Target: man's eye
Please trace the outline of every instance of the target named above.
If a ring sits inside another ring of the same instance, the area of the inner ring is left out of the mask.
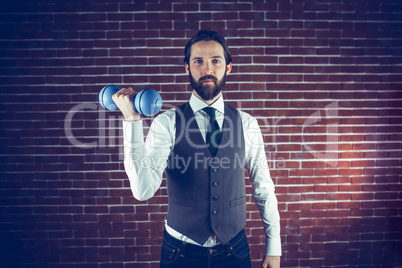
[[[200,60],[195,60],[194,63],[199,64],[200,64],[204,61]]]
[[[218,60],[215,60],[211,61],[215,64],[217,64],[221,62]]]

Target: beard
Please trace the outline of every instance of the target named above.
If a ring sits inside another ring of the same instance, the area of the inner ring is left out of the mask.
[[[202,77],[197,81],[194,79],[190,71],[189,79],[192,87],[202,99],[207,101],[211,100],[219,94],[226,83],[227,72],[225,69],[225,73],[221,80],[218,80],[216,77],[209,75]],[[211,80],[214,82],[211,84],[205,84],[202,82],[206,80]]]

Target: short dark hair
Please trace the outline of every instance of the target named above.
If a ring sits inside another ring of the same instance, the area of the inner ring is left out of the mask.
[[[221,44],[222,48],[223,47],[226,64],[227,65],[231,63],[232,62],[232,58],[227,45],[226,41],[224,37],[218,33],[214,31],[199,31],[196,35],[191,38],[187,44],[184,52],[185,54],[184,63],[190,64],[189,63],[191,55],[191,46],[195,43],[199,42],[200,41],[215,41]]]

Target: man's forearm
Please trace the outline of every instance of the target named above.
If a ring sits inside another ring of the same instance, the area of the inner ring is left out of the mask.
[[[257,207],[258,205],[260,211],[266,238],[266,256],[281,256],[282,253],[281,248],[280,225],[280,218],[277,206],[277,200],[275,196],[274,192],[270,192],[267,200],[262,205],[262,202],[258,202]]]

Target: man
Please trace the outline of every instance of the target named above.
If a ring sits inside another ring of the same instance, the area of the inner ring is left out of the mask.
[[[249,248],[244,231],[246,220],[246,201],[244,175],[245,168],[249,171],[255,202],[260,211],[266,236],[266,254],[261,267],[279,268],[281,251],[279,216],[273,183],[270,177],[261,133],[256,119],[225,104],[222,95],[222,89],[225,85],[226,77],[232,70],[232,60],[225,40],[220,34],[210,31],[201,31],[190,40],[185,49],[185,69],[189,77],[193,92],[189,102],[166,112],[156,117],[151,126],[145,143],[143,139],[142,122],[133,107],[132,100],[136,93],[130,88],[121,90],[112,97],[123,114],[124,118],[125,156],[124,163],[134,197],[140,200],[146,200],[152,197],[158,189],[162,181],[163,172],[166,172],[169,201],[169,209],[166,217],[160,267],[240,267],[251,267]]]

